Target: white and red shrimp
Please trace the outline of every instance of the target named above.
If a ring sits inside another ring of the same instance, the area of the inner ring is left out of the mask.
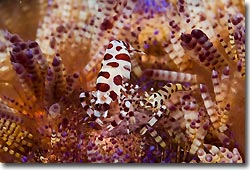
[[[80,98],[82,105],[87,111],[89,115],[93,114],[97,118],[103,117],[105,118],[107,117],[109,108],[111,103],[116,101],[121,104],[120,98],[121,92],[123,89],[123,83],[130,79],[131,65],[131,55],[133,55],[133,52],[139,52],[134,49],[131,45],[123,41],[117,40],[112,40],[108,45],[103,58],[101,70],[99,72],[96,82],[96,91],[92,92],[84,92],[80,94]],[[87,97],[90,97],[91,94],[92,100],[91,100],[94,105],[94,109],[89,107],[84,99]],[[125,107],[129,107],[131,105],[127,102],[125,102]],[[89,109],[93,109],[92,113]],[[126,110],[128,109],[123,109]]]

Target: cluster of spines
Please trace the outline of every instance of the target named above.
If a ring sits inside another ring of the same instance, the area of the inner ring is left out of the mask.
[[[140,149],[135,147],[132,143],[140,143],[140,137],[139,139],[137,135],[129,134],[130,138],[127,138],[126,135],[118,135],[117,138],[109,137],[98,134],[96,134],[92,137],[91,138],[92,140],[88,142],[87,147],[87,153],[88,161],[94,163],[128,163],[132,161],[140,161],[141,158],[137,156],[139,156]]]
[[[92,20],[94,24],[90,25],[88,29],[92,30],[92,27],[97,31],[93,32],[95,38],[93,40],[91,44],[93,50],[89,53],[94,56],[89,63],[85,66],[84,71],[84,73],[88,73],[95,67],[97,63],[101,62],[105,50],[102,45],[100,48],[98,45],[100,41],[104,42],[104,44],[108,45],[108,41],[117,38],[118,30],[123,30],[124,23],[131,17],[127,16],[132,12],[132,8],[131,5],[133,5],[133,1],[127,1],[123,3],[120,1],[115,2],[111,0],[106,2],[100,0],[100,4],[98,5],[98,9],[97,16],[92,19]],[[118,9],[118,11],[116,11],[110,12],[111,9]],[[127,12],[123,12],[123,10],[125,11]]]
[[[13,68],[16,72],[19,79],[20,83],[24,90],[26,94],[26,96],[29,100],[34,101],[37,99],[42,99],[42,94],[44,90],[44,84],[41,82],[44,82],[44,77],[45,71],[47,68],[47,63],[37,43],[31,41],[27,42],[23,42],[20,38],[19,40],[14,40],[16,35],[11,35],[13,34],[8,33],[8,36],[6,36],[6,40],[7,39],[12,43],[11,58],[10,58]]]
[[[242,163],[242,159],[239,153],[237,148],[233,148],[233,150],[231,151],[227,148],[223,147],[219,147],[209,144],[204,144],[205,148],[206,149],[199,149],[198,152],[198,156],[200,160],[200,162],[205,163]],[[208,150],[208,154],[206,151],[204,150]]]
[[[219,75],[217,71],[213,70],[212,75],[212,81],[214,89],[215,99],[216,103],[212,100],[210,95],[206,86],[202,84],[200,86],[201,95],[204,102],[204,104],[213,126],[217,129],[218,128],[220,132],[225,132],[228,128],[229,113],[230,109],[230,104],[228,100],[229,94],[227,93],[230,93],[229,87],[229,79],[230,81],[229,72],[229,67],[225,67],[221,75],[221,78],[219,78]]]
[[[50,67],[38,44],[32,41],[24,42],[19,38],[15,35],[8,33],[6,39],[12,43],[11,58],[11,62],[14,69],[19,79],[19,81],[24,90],[28,102],[39,100],[44,100],[50,104],[53,103],[52,98],[58,101],[62,95],[68,95],[72,93],[75,85],[76,80],[78,79],[79,75],[76,73],[71,76],[69,75],[67,76],[62,60],[59,54],[55,55],[52,62],[52,67]]]
[[[28,159],[29,153],[33,148],[35,144],[36,139],[35,141],[33,134],[29,132],[29,130],[23,127],[23,122],[20,118],[13,115],[12,114],[1,109],[0,112],[0,134],[1,138],[0,143],[0,150],[9,154],[12,158],[18,162],[19,161],[26,162]]]
[[[199,62],[202,65],[210,69],[215,69],[217,70],[224,66],[227,66],[228,64],[226,60],[218,51],[214,46],[205,33],[201,30],[197,29],[192,29],[191,34],[187,34],[183,33],[181,36],[181,43],[184,49],[188,51],[190,56],[190,57],[194,58],[194,60]]]

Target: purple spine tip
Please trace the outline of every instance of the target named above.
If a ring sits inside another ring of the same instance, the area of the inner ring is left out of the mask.
[[[53,60],[52,64],[54,67],[59,66],[61,62],[59,57],[55,56]]]
[[[193,29],[191,32],[191,35],[197,39],[201,38],[204,34],[201,30],[197,29]]]
[[[21,64],[17,63],[12,62],[14,63],[12,63],[14,70],[15,70],[17,74],[19,74],[23,73],[24,69],[24,68]]]
[[[29,159],[25,156],[24,156],[21,158],[22,162],[27,162],[28,160]]]
[[[207,92],[206,86],[202,84],[200,84],[200,91],[203,93]]]
[[[189,43],[190,42],[192,38],[191,35],[182,33],[181,36],[181,40],[186,43]]]

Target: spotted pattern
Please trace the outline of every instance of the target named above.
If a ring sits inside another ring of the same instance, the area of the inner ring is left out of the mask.
[[[107,48],[110,49],[113,47],[113,44],[111,43],[110,42]]]
[[[116,62],[111,62],[106,65],[108,66],[115,67],[119,67],[119,64]]]
[[[119,51],[123,48],[121,46],[117,46],[116,49],[118,51]]]
[[[122,83],[122,77],[120,75],[116,75],[118,76],[115,76],[113,80],[116,85],[121,85]]]
[[[130,62],[130,57],[126,54],[118,54],[114,57],[118,60],[122,60]]]
[[[162,105],[163,101],[170,98],[172,94],[178,91],[185,91],[189,90],[188,88],[183,85],[178,83],[174,84],[172,83],[168,83],[159,90],[148,97],[146,105],[149,107],[151,107],[159,109]]]
[[[107,54],[104,55],[104,60],[108,60],[112,58],[113,56],[112,55],[107,53]]]
[[[110,88],[110,86],[108,84],[104,83],[99,83],[97,84],[96,85],[96,89],[102,92],[107,92]]]
[[[109,95],[114,102],[117,98],[117,94],[113,91],[110,91],[110,95]]]
[[[107,72],[105,72],[101,71],[100,73],[99,71],[98,77],[100,77],[101,76],[106,78],[107,80],[110,76],[111,75]]]
[[[98,117],[102,116],[105,117],[107,116],[107,112],[109,108],[112,101],[116,101],[119,95],[120,96],[121,94],[122,84],[130,78],[131,67],[130,50],[131,52],[135,51],[135,49],[129,45],[129,44],[119,40],[114,40],[109,43],[105,52],[103,61],[101,62],[102,66],[97,78],[96,83],[96,92],[91,92],[96,95],[96,100],[94,104],[94,116]],[[81,103],[85,102],[81,98]],[[125,112],[128,112],[128,109],[126,109]],[[122,101],[117,101],[120,102]]]

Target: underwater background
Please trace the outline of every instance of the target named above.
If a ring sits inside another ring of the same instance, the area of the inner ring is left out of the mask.
[[[245,93],[245,1],[223,0],[216,1],[192,0],[82,0],[65,1],[48,0],[30,1],[26,0],[0,1],[0,161],[4,163],[20,162],[25,163],[129,163],[245,163]]]

